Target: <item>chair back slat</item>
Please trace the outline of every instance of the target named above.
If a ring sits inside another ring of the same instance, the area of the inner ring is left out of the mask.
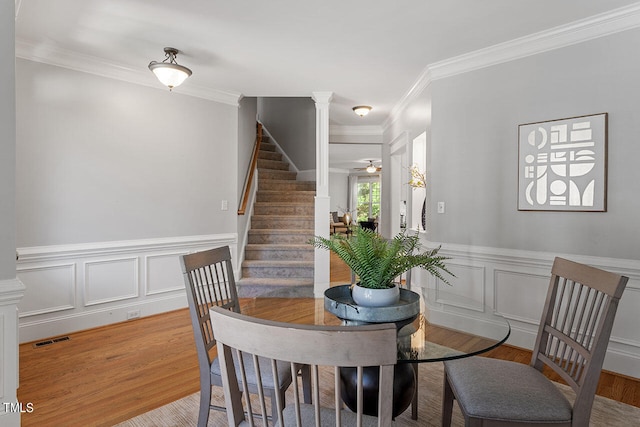
[[[229,425],[236,426],[243,422],[253,423],[254,414],[250,409],[247,391],[241,392],[236,379],[236,364],[240,365],[239,372],[245,372],[241,365],[253,363],[262,417],[262,425],[293,426],[306,427],[312,425],[319,427],[335,418],[335,425],[361,425],[367,416],[363,415],[363,366],[379,366],[378,426],[390,426],[392,417],[393,369],[397,359],[396,350],[396,327],[392,324],[384,324],[361,326],[324,326],[291,324],[260,320],[219,308],[215,306],[209,311],[218,346]],[[276,398],[278,420],[268,420],[264,397],[260,390],[262,383],[261,377],[268,372],[275,377],[279,372],[275,360],[289,362],[293,374],[297,372],[300,364],[310,365],[312,404],[301,403],[299,388],[301,384],[296,381],[291,385],[293,397],[284,408],[284,402]],[[339,367],[355,367],[357,371],[357,414],[342,409],[342,403]],[[325,385],[325,372],[327,376],[333,375],[333,396],[329,394],[321,401],[320,384]],[[232,349],[245,357],[231,357]],[[247,383],[243,377],[242,384]]]
[[[577,394],[576,405],[580,404],[581,396],[593,396],[603,362],[619,300],[629,278],[623,276],[560,258],[556,258],[553,265],[550,285],[531,362],[532,366],[542,371],[542,365],[547,365],[572,387]]]

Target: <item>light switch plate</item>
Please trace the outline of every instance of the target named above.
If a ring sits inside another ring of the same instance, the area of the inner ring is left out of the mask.
[[[445,202],[441,201],[437,203],[437,212],[440,214],[444,214],[445,212]]]

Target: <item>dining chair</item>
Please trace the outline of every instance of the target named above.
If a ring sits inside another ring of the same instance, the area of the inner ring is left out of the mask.
[[[274,378],[280,375],[280,366],[276,361],[287,361],[292,375],[298,364],[311,365],[312,403],[301,403],[298,382],[292,383],[293,401],[285,407],[283,400],[276,394],[277,420],[273,425],[280,427],[342,426],[390,426],[392,419],[393,373],[397,358],[396,349],[396,327],[392,324],[378,324],[355,327],[351,326],[327,326],[292,324],[258,319],[214,307],[211,311],[213,330],[217,338],[223,378],[223,386],[229,426],[236,426],[246,422],[253,426],[253,404],[245,388],[241,390],[239,384],[246,384],[244,373],[253,370],[261,372],[268,371]],[[379,366],[378,417],[363,414],[363,370],[364,366]],[[357,413],[343,408],[341,394],[340,367],[355,367],[357,371]],[[333,394],[320,404],[321,384],[333,383]],[[261,394],[255,404],[264,418],[268,410]],[[270,359],[271,364],[263,364],[258,357]],[[325,374],[333,378],[327,381]],[[238,372],[242,378],[238,382]]]
[[[445,370],[442,422],[442,426],[450,426],[454,397],[458,402],[467,426],[588,426],[594,397],[619,301],[629,278],[560,258],[555,258],[551,272],[551,278],[530,365],[482,357],[475,357],[444,362]],[[549,367],[573,389],[576,395],[573,405],[542,372],[544,366]]]
[[[240,308],[231,260],[229,246],[219,248],[188,254],[181,257],[181,263],[196,346],[200,373],[200,400],[198,422],[198,427],[205,427],[208,421],[210,409],[225,410],[223,406],[216,405],[211,402],[212,386],[222,386],[222,381],[219,358],[214,355],[214,349],[216,342],[209,313],[209,308],[218,307],[225,310],[240,313]],[[266,378],[263,385],[273,402],[276,398],[283,399],[286,390],[292,381],[291,371],[283,368],[278,376]],[[250,392],[257,392],[257,387],[258,380],[254,372],[250,371],[246,373]]]

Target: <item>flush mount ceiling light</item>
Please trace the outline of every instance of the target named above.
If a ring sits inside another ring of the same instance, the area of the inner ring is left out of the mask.
[[[363,106],[359,106],[353,107],[353,111],[358,115],[361,117],[367,116],[366,115],[371,111],[372,108],[373,107],[361,105]]]
[[[151,61],[148,67],[154,73],[161,83],[162,83],[171,90],[183,83],[185,79],[192,75],[192,71],[187,67],[180,65],[176,62],[176,57],[179,52],[178,49],[168,47],[164,47],[165,59],[161,62]]]

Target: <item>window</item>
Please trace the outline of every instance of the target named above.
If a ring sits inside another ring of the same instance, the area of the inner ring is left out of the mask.
[[[357,186],[357,221],[366,221],[370,218],[378,217],[380,213],[380,184],[379,177],[372,178],[359,178]]]

